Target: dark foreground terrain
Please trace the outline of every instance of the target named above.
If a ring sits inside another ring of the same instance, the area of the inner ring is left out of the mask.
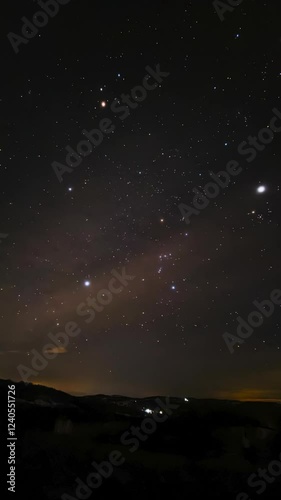
[[[281,405],[277,403],[243,403],[236,401],[204,400],[158,397],[139,399],[116,396],[98,396],[75,397],[46,387],[30,384],[16,383],[16,493],[9,493],[10,498],[27,498],[31,500],[49,500],[83,498],[107,498],[116,494],[122,498],[169,498],[175,495],[177,499],[190,499],[205,498],[248,500],[257,498],[279,500],[281,493],[281,463],[279,472],[277,460],[281,460]],[[8,433],[7,396],[9,381],[0,381],[1,476],[0,480],[1,498],[6,498],[7,492],[8,453],[6,445]],[[115,461],[111,466],[109,458]]]

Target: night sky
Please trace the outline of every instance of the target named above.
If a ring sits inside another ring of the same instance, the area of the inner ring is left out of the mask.
[[[272,1],[245,0],[221,21],[211,1],[100,2],[71,0],[27,43],[21,43],[16,54],[7,36],[11,32],[20,35],[24,16],[30,19],[40,8],[37,2],[11,2],[1,20],[1,47],[2,59],[0,107],[2,122],[0,153],[1,172],[0,251],[0,378],[20,380],[18,365],[31,366],[33,348],[42,353],[49,342],[48,333],[62,332],[68,322],[76,322],[82,333],[52,351],[57,355],[40,374],[28,380],[78,394],[160,395],[252,399],[281,399],[281,349],[280,306],[242,343],[236,343],[232,355],[223,337],[225,331],[236,336],[238,315],[246,319],[255,308],[252,302],[269,299],[271,292],[281,288],[280,263],[280,133],[258,151],[253,161],[238,152],[239,145],[269,126],[274,108],[280,111],[276,126],[281,126],[280,4]],[[210,172],[223,171],[230,160],[236,160],[243,169],[198,215],[193,215],[187,225],[179,208],[181,204],[192,206],[195,187],[201,192],[211,179]],[[76,150],[78,142],[85,139],[82,130],[98,129],[101,119],[110,119],[113,126],[99,145],[74,168],[67,167],[60,182],[53,168],[54,161],[66,165],[66,145]],[[124,266],[127,274],[134,277],[91,322],[77,313],[78,306],[108,287],[113,269],[120,274]],[[149,67],[156,72],[157,64],[166,75],[158,85],[151,75],[146,81],[153,87],[141,102],[136,101],[123,112],[114,113],[111,107],[143,82]]]

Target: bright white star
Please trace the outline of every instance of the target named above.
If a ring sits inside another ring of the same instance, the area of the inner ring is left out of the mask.
[[[264,186],[260,186],[257,188],[257,192],[260,193],[264,193],[266,191],[266,187]]]

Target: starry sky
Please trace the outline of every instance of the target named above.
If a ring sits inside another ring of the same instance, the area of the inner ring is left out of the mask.
[[[250,162],[237,151],[240,143],[269,125],[275,107],[281,111],[280,8],[277,1],[245,0],[221,21],[210,1],[156,1],[98,3],[87,0],[71,0],[31,39],[15,53],[7,36],[8,32],[21,33],[22,15],[30,19],[40,8],[36,2],[11,2],[2,21],[2,66],[0,108],[2,121],[0,151],[0,272],[0,377],[20,380],[17,366],[31,367],[32,349],[41,352],[49,341],[48,332],[59,333],[72,320],[82,331],[64,348],[57,347],[57,355],[39,375],[30,378],[30,382],[44,384],[76,394],[118,394],[139,396],[160,395],[249,399],[280,399],[281,352],[280,307],[243,343],[235,345],[233,355],[229,351],[222,335],[227,331],[236,336],[237,316],[245,318],[254,310],[253,301],[268,299],[272,290],[281,288],[280,263],[280,133]],[[222,171],[230,160],[238,161],[243,170],[187,225],[179,209],[180,204],[192,205],[194,187],[202,191],[210,179],[210,171]],[[81,130],[97,128],[104,118],[112,120],[114,128],[73,171],[65,172],[60,183],[54,171],[53,162],[65,163],[66,145],[75,148],[84,137]],[[112,270],[121,271],[123,267],[134,278],[90,323],[76,313],[78,306],[108,287]],[[111,109],[111,104],[143,82],[148,66],[155,69],[159,63],[162,72],[170,73],[122,120]]]

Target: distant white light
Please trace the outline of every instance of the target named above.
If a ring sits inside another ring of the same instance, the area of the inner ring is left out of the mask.
[[[184,398],[184,401],[186,402],[190,401],[186,398]]]
[[[107,104],[106,101],[102,101],[101,103],[101,107],[105,108]]]
[[[91,284],[89,280],[85,280],[84,282],[84,286],[89,287]]]
[[[71,187],[69,187],[68,190],[70,192],[74,189]]]
[[[174,286],[173,284],[171,287],[172,290],[175,290],[176,288],[175,284]]]
[[[266,187],[264,186],[260,186],[257,188],[257,192],[260,193],[264,193],[266,191]]]
[[[145,413],[150,414],[154,413],[153,412],[152,410],[147,408],[146,410],[145,408]]]
[[[159,412],[162,416],[163,412],[161,409]]]

